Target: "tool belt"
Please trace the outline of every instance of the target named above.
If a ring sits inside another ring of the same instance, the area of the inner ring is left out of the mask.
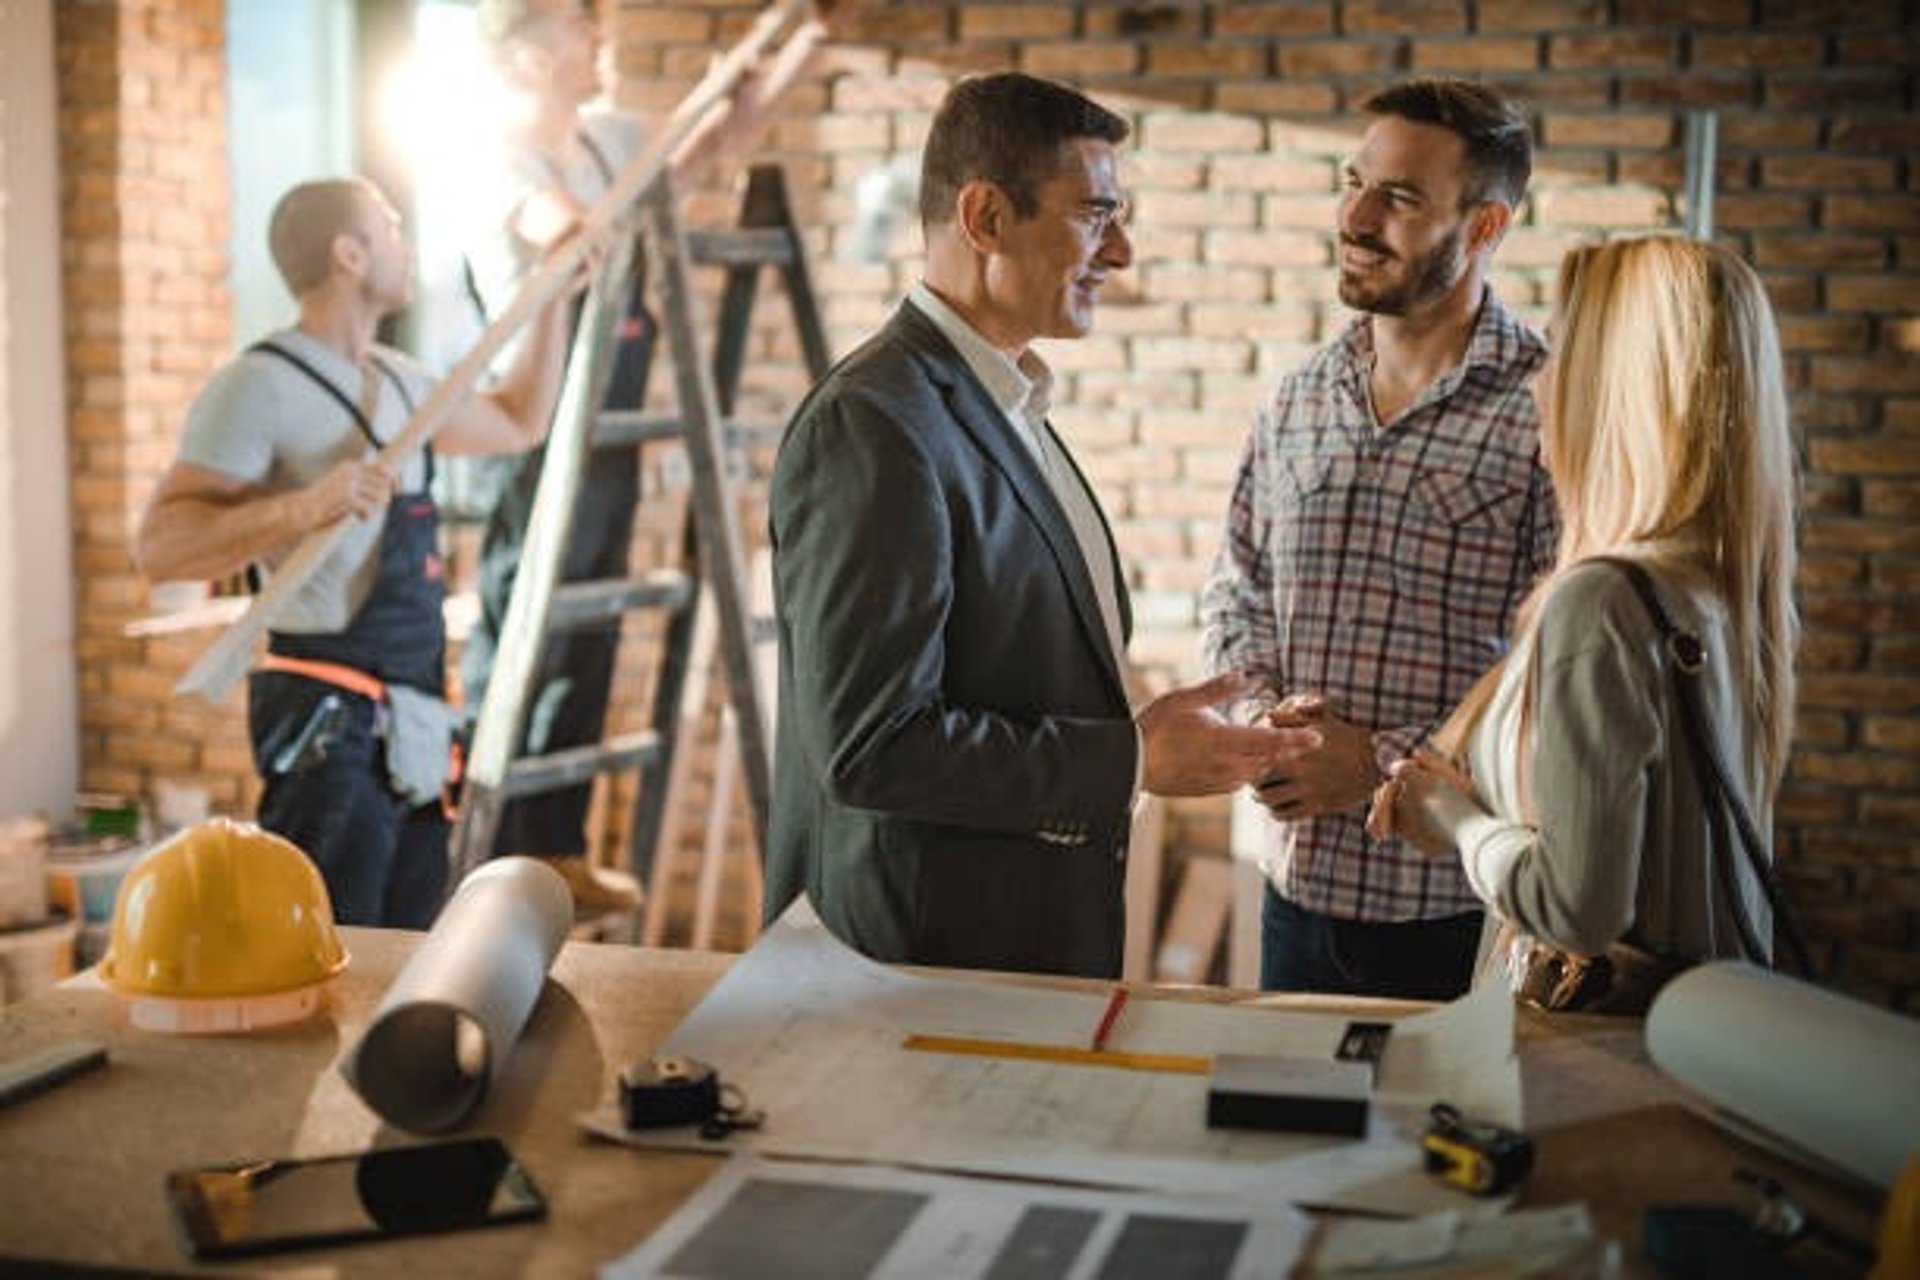
[[[388,702],[388,687],[385,682],[370,674],[339,663],[290,657],[268,652],[261,658],[260,669],[292,674],[347,690],[379,704]]]
[[[462,717],[445,699],[402,685],[391,685],[370,674],[339,663],[290,657],[269,652],[262,658],[261,670],[289,674],[337,687],[367,698],[382,710],[377,731],[387,740],[385,754],[389,784],[395,793],[414,806],[445,800],[448,789],[459,780],[463,762],[458,732]]]

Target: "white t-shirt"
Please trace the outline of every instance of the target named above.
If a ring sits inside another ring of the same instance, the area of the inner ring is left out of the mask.
[[[189,410],[179,454],[181,461],[219,472],[268,492],[282,492],[310,485],[342,460],[370,455],[374,450],[345,407],[298,367],[270,352],[247,352],[235,358],[214,375]],[[352,523],[337,548],[298,591],[274,626],[277,630],[305,634],[343,631],[369,595],[378,569],[377,549],[385,518],[381,517]],[[376,345],[374,355],[405,387],[405,398],[384,372],[369,371],[381,384],[371,421],[374,434],[384,442],[396,436],[431,389],[434,381],[413,359],[395,349]],[[363,396],[362,372],[333,349],[291,327],[271,334],[266,340],[299,356],[356,405]],[[425,459],[417,453],[402,469],[402,490],[417,491],[426,483]]]

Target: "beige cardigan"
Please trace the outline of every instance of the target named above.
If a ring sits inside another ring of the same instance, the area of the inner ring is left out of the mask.
[[[1463,816],[1452,830],[1467,876],[1492,911],[1532,936],[1568,951],[1594,955],[1636,924],[1640,940],[1663,954],[1690,959],[1745,955],[1721,876],[1711,865],[1708,818],[1656,625],[1624,573],[1598,563],[1571,571],[1543,604],[1535,643],[1509,663],[1490,707],[1467,744],[1467,762],[1487,810]],[[1657,580],[1662,601],[1677,625],[1698,635],[1708,651],[1702,690],[1710,731],[1728,771],[1753,793],[1761,755],[1732,690],[1725,615],[1710,591]],[[1762,888],[1736,842],[1731,847],[1747,919],[1770,952],[1772,919]],[[1517,772],[1522,680],[1535,681],[1535,705],[1530,728],[1532,823],[1524,822]],[[1771,842],[1771,813],[1753,813],[1763,838]]]

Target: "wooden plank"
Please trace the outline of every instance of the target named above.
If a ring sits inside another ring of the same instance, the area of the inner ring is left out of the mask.
[[[696,604],[685,688],[681,699],[677,746],[666,779],[657,835],[652,844],[642,934],[643,945],[658,946],[665,943],[673,886],[683,864],[680,846],[686,798],[707,700],[707,688],[717,646],[716,619],[708,593],[703,590]]]
[[[1153,976],[1153,964],[1157,941],[1164,859],[1166,817],[1165,802],[1159,797],[1143,793],[1133,813],[1125,888],[1126,932],[1123,960],[1123,977],[1130,981],[1150,981]]]
[[[1226,858],[1198,856],[1189,859],[1182,874],[1181,883],[1164,937],[1156,954],[1156,981],[1206,983],[1232,907],[1232,868]]]

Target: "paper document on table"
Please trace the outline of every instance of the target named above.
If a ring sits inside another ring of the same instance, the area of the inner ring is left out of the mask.
[[[937,1276],[952,1280],[1013,1276],[1176,1275],[1234,1280],[1281,1280],[1293,1271],[1311,1231],[1309,1219],[1284,1205],[1252,1206],[1128,1192],[1088,1190],[820,1163],[786,1163],[737,1155],[634,1252],[603,1269],[602,1280],[628,1280],[663,1275],[749,1280],[771,1275],[812,1275],[891,1280]]]
[[[763,1129],[731,1135],[731,1145],[770,1154],[867,1161],[1184,1192],[1207,1192],[1406,1213],[1461,1206],[1461,1198],[1423,1175],[1417,1141],[1432,1102],[1445,1099],[1467,1114],[1510,1126],[1520,1122],[1510,993],[1496,987],[1395,1023],[1380,1068],[1364,1140],[1206,1128],[1206,1075],[986,1054],[932,1052],[904,1047],[909,1037],[946,1037],[1085,1050],[1108,1005],[1104,995],[910,974],[866,959],[835,938],[804,903],[797,903],[730,970],[659,1050],[708,1062],[767,1114]],[[1136,998],[1105,1042],[1112,1056],[1258,1054],[1331,1059],[1350,1019],[1345,1015]],[[710,1146],[686,1130],[626,1131],[611,1103],[582,1121],[601,1136],[648,1146]]]

